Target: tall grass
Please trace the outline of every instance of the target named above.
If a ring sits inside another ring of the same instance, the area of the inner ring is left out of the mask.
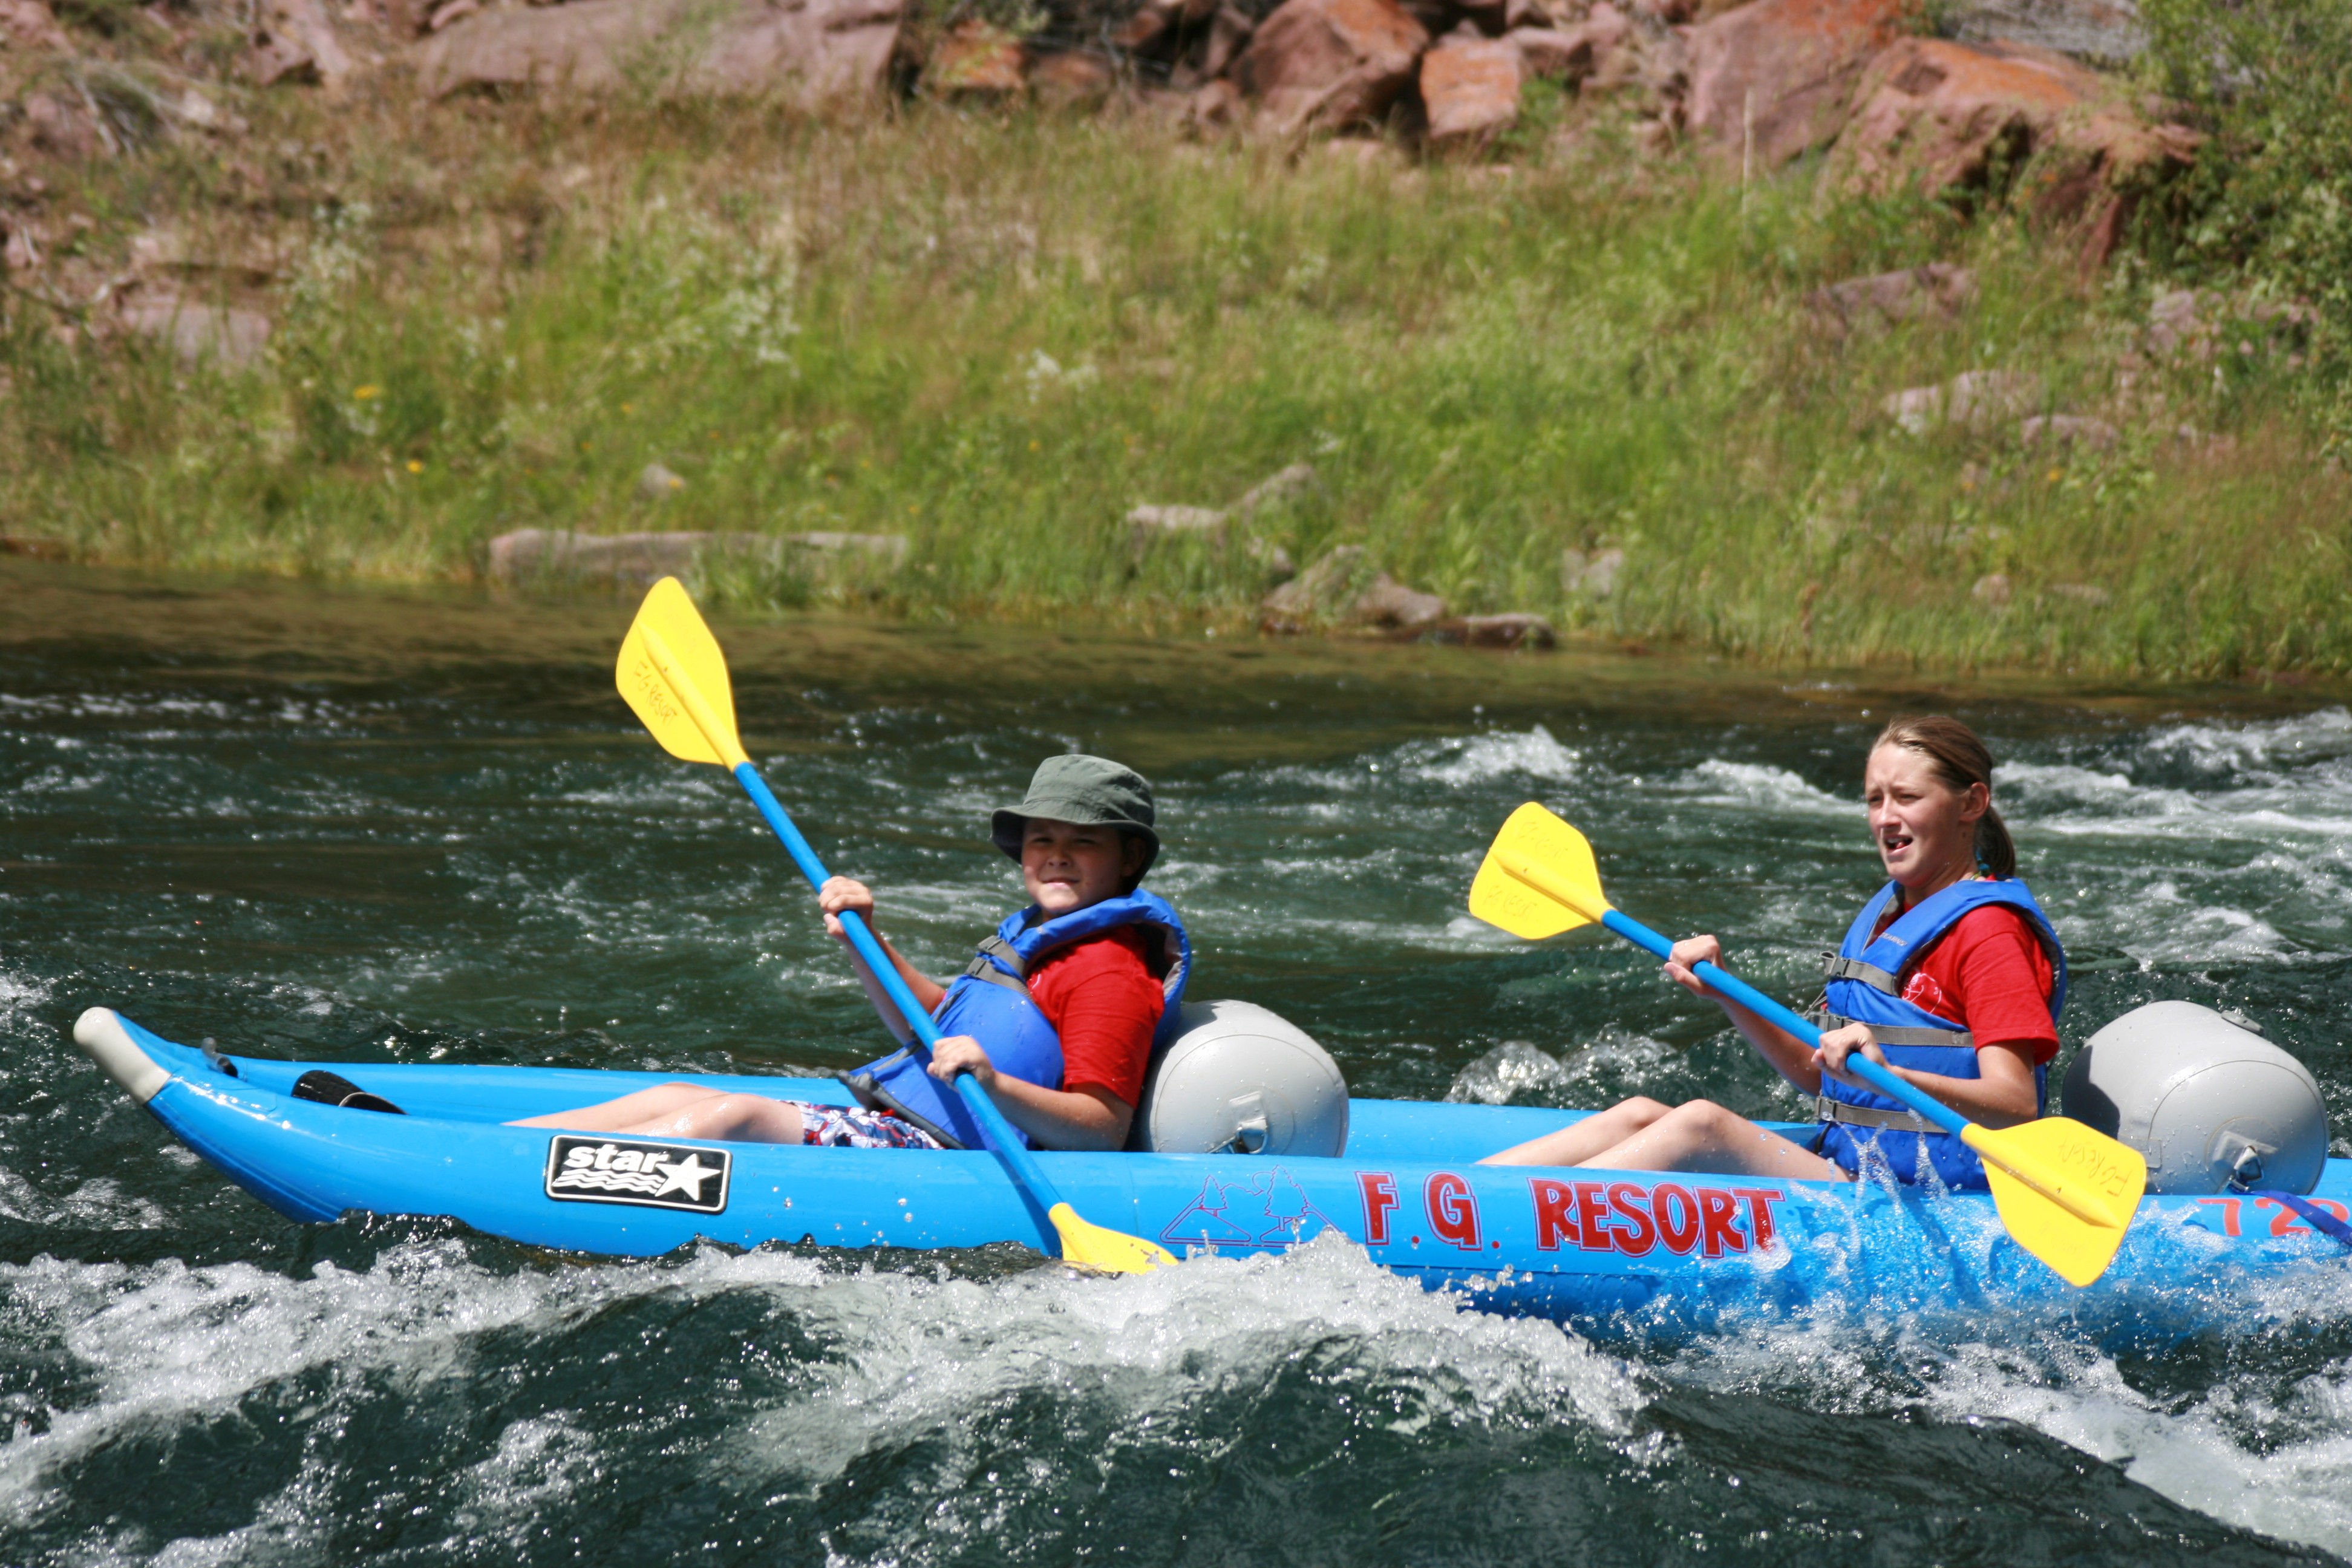
[[[278,322],[266,360],[246,369],[181,365],[165,348],[121,337],[61,343],[50,318],[20,302],[7,327],[12,395],[0,404],[0,530],[61,536],[90,560],[414,579],[477,572],[490,536],[517,527],[905,532],[914,546],[904,570],[826,587],[739,570],[709,586],[753,601],[853,594],[902,615],[1071,617],[1167,626],[1245,620],[1269,583],[1242,538],[1134,547],[1123,517],[1139,501],[1221,505],[1286,464],[1312,462],[1318,487],[1240,525],[1305,563],[1336,542],[1468,611],[1530,609],[1600,637],[1695,642],[1759,660],[2032,667],[2163,675],[2352,668],[2346,483],[2311,458],[2271,361],[2140,370],[2120,416],[2117,366],[2145,308],[2146,286],[2129,268],[2087,295],[2069,263],[1997,216],[1967,226],[1931,204],[1818,205],[1805,174],[1741,194],[1588,139],[1520,149],[1511,172],[1183,140],[1142,121],[971,117],[929,109],[854,128],[703,107],[569,111],[529,103],[410,110],[387,101],[256,130],[309,153],[271,208],[221,202],[222,155],[182,148],[87,174],[97,252],[152,220],[218,249],[271,227],[295,257],[268,301]],[[2123,437],[2108,453],[2024,449],[2014,427],[1905,435],[1878,408],[1888,392],[1987,367],[2038,372],[2053,409],[2108,410]],[[1822,282],[1936,258],[1975,266],[1980,292],[1965,318],[1836,343],[1802,301]],[[1627,565],[1605,599],[1563,585],[1562,551],[1618,548]],[[665,500],[642,499],[637,477],[656,461],[686,480]]]

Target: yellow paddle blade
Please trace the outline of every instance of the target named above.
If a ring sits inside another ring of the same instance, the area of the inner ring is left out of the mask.
[[[2061,1117],[2049,1117],[2003,1130],[1968,1126],[1961,1139],[1984,1160],[1999,1214],[2013,1240],[2078,1288],[2095,1282],[2109,1267],[2145,1191],[2147,1169],[2141,1153],[2081,1123]]]
[[[1525,940],[1541,940],[1598,921],[1612,907],[1602,892],[1592,848],[1580,831],[1537,802],[1517,807],[1497,834],[1474,881],[1467,904],[1471,914]]]
[[[1066,1201],[1051,1206],[1047,1214],[1060,1236],[1063,1261],[1102,1273],[1145,1273],[1179,1261],[1171,1253],[1147,1239],[1114,1231],[1082,1219]]]
[[[687,761],[732,766],[745,759],[737,734],[729,673],[723,653],[682,585],[673,577],[664,577],[649,590],[622,645],[615,673],[617,689],[656,739],[673,755]]]

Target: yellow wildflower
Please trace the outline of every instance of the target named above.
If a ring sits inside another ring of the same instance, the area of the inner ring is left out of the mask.
[[[369,401],[381,395],[381,387],[373,384],[366,384],[355,388],[352,395],[356,401]]]

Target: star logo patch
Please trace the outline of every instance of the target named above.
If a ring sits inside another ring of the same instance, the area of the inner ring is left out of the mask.
[[[553,1200],[624,1204],[717,1214],[726,1209],[731,1154],[723,1150],[605,1137],[559,1134],[551,1141],[544,1185],[545,1195]]]

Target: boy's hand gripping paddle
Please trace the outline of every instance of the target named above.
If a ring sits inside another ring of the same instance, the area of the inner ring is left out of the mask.
[[[2013,1240],[2075,1286],[2086,1286],[2101,1277],[2114,1257],[2146,1187],[2146,1163],[2139,1152],[2076,1121],[2052,1116],[2001,1130],[1980,1128],[1858,1052],[1849,1055],[1844,1068],[1965,1143],[1984,1161],[2000,1216]],[[1612,907],[1602,891],[1591,847],[1578,830],[1538,804],[1529,802],[1512,814],[1490,847],[1469,893],[1470,913],[1525,940],[1539,940],[1594,922],[1662,958],[1671,956],[1671,942]],[[1712,989],[1750,1008],[1807,1044],[1818,1047],[1822,1033],[1799,1015],[1711,963],[1700,963],[1695,971]]]
[[[678,580],[666,577],[649,591],[622,645],[616,669],[617,689],[656,739],[672,754],[687,761],[723,765],[732,772],[813,887],[822,887],[829,873],[748,758],[738,738],[726,658]],[[1103,1272],[1140,1273],[1178,1261],[1169,1251],[1143,1238],[1117,1232],[1082,1219],[1057,1193],[982,1086],[967,1071],[955,1076],[955,1087],[983,1127],[1012,1179],[1045,1211],[1058,1234],[1065,1261]],[[856,951],[877,979],[927,1052],[941,1037],[929,1013],[919,1005],[865,921],[853,910],[837,917]]]

